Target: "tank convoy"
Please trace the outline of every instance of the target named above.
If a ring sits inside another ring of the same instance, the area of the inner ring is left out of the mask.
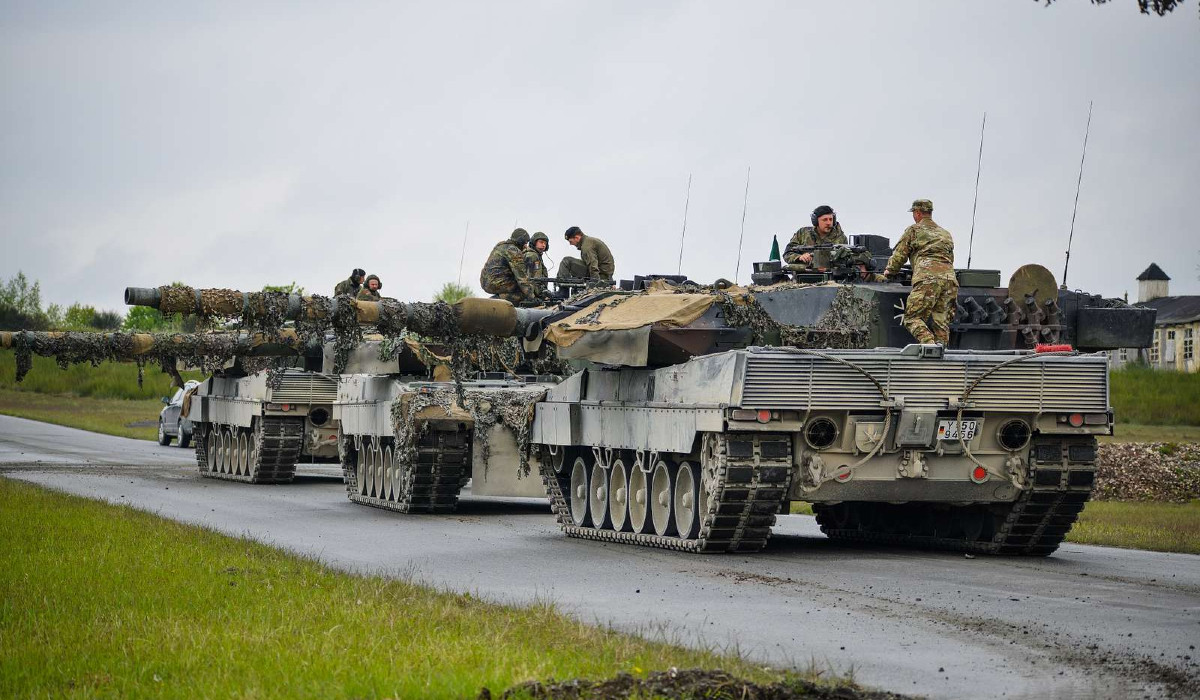
[[[823,531],[831,537],[992,553],[1046,555],[1060,544],[1093,489],[1096,435],[1111,433],[1113,419],[1108,400],[1107,358],[1096,350],[1149,345],[1154,312],[1057,287],[1052,274],[1039,266],[1024,266],[1003,289],[995,271],[963,271],[950,348],[915,344],[897,321],[909,288],[901,282],[838,284],[818,270],[821,280],[778,279],[764,286],[713,288],[643,279],[640,290],[590,290],[552,308],[516,308],[502,300],[470,299],[453,306],[292,296],[270,299],[259,293],[188,289],[168,303],[166,290],[128,290],[127,299],[147,299],[166,312],[237,316],[264,331],[283,318],[330,328],[343,352],[360,342],[358,324],[368,324],[385,339],[413,331],[453,346],[451,364],[463,367],[464,342],[515,337],[522,363],[551,349],[580,369],[561,382],[458,377],[454,400],[446,384],[402,384],[367,373],[343,375],[335,410],[341,419],[343,467],[352,500],[401,511],[445,512],[453,507],[481,424],[505,424],[516,437],[516,458],[538,468],[548,497],[567,535],[700,552],[755,551],[765,545],[777,513],[795,499],[812,503]],[[516,465],[505,451],[505,471]]]

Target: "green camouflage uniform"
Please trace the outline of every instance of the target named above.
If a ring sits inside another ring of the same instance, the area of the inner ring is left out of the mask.
[[[579,249],[582,258],[566,257],[559,264],[558,274],[559,278],[577,278],[601,281],[612,281],[615,270],[615,261],[607,245],[599,239],[583,234]]]
[[[792,237],[787,245],[783,254],[783,259],[786,264],[800,264],[799,258],[804,252],[798,249],[802,247],[822,245],[847,244],[847,240],[840,223],[836,222],[828,235],[821,236],[813,226],[800,228]]]
[[[549,247],[549,241],[547,235],[541,232],[537,232],[531,237],[528,248],[524,251],[524,258],[528,275],[531,278],[547,278],[549,274],[543,259],[543,253],[538,251],[535,246],[536,241],[541,240],[547,241],[547,251]],[[545,292],[547,286],[543,283],[533,282],[534,287],[541,293]]]
[[[951,234],[927,217],[907,228],[897,244],[885,270],[885,275],[893,277],[910,258],[912,262],[912,289],[906,304],[903,325],[919,343],[949,343],[950,323],[954,316],[958,287],[954,269],[954,243]],[[933,205],[927,200],[917,200],[913,207],[931,214]],[[931,319],[926,325],[925,318]]]
[[[352,296],[356,296],[361,288],[361,285],[355,284],[352,277],[338,283],[335,287],[334,293],[335,297],[344,294],[348,294]]]
[[[383,287],[378,276],[372,274],[367,277],[362,287],[359,291],[356,297],[359,300],[370,301],[377,302],[381,300],[381,296],[378,290],[374,291],[369,288],[369,284],[371,280],[380,281],[380,289]]]
[[[514,304],[537,301],[539,297],[538,291],[530,281],[523,252],[511,237],[495,244],[480,274],[480,284],[484,291]]]

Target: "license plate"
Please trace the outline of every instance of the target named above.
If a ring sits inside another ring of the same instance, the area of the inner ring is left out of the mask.
[[[964,420],[960,422],[953,420],[942,420],[938,422],[937,436],[939,440],[959,440],[961,435],[961,439],[965,441],[969,441],[973,439],[977,430],[977,420]]]

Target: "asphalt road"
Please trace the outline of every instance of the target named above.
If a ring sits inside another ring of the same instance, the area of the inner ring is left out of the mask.
[[[128,504],[174,519],[256,539],[318,558],[338,568],[415,577],[433,585],[514,603],[548,599],[581,619],[680,643],[730,648],[771,664],[850,671],[859,682],[881,689],[939,697],[1077,697],[1200,696],[1200,557],[1069,545],[1047,558],[997,558],[835,545],[822,536],[810,516],[783,516],[766,551],[757,554],[700,556],[569,539],[560,533],[545,502],[465,497],[453,516],[402,515],[353,504],[346,497],[337,468],[303,467],[295,484],[280,486],[255,486],[200,478],[191,451],[0,416],[0,473],[75,494]]]

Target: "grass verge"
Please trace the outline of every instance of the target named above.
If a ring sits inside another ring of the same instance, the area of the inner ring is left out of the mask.
[[[151,440],[156,438],[157,427],[126,427],[131,423],[142,421],[156,421],[162,405],[159,400],[151,399],[132,400],[53,395],[0,388],[0,413],[118,436]]]
[[[6,544],[0,548],[0,697],[474,697],[482,686],[500,690],[530,679],[607,677],[622,671],[636,675],[671,667],[721,668],[752,680],[775,681],[784,677],[737,658],[708,651],[684,649],[578,623],[545,604],[523,609],[486,603],[471,596],[440,593],[403,580],[348,575],[259,544],[164,520],[144,512],[60,494],[0,477],[0,526]]]
[[[1187,442],[1200,443],[1200,426],[1180,425],[1150,425],[1117,423],[1114,430],[1115,436],[1103,436],[1097,437],[1100,443],[1158,442],[1172,442],[1176,443]]]
[[[1146,425],[1177,425],[1200,426],[1200,373],[1185,373],[1173,371],[1155,370],[1144,367],[1132,367],[1110,372],[1110,396],[1117,421]]]
[[[142,387],[137,386],[137,365],[132,363],[106,362],[94,367],[87,363],[74,364],[63,370],[50,358],[33,356],[31,370],[20,384],[15,381],[15,355],[10,351],[0,352],[0,388],[47,394],[68,394],[76,396],[119,399],[159,399],[174,392],[169,376],[163,373],[158,366],[152,364],[145,367]],[[184,378],[202,378],[199,372],[184,372]]]
[[[1179,504],[1147,502],[1111,502],[1093,501],[1088,503],[1067,538],[1069,542],[1178,553],[1200,554],[1200,501]]]

